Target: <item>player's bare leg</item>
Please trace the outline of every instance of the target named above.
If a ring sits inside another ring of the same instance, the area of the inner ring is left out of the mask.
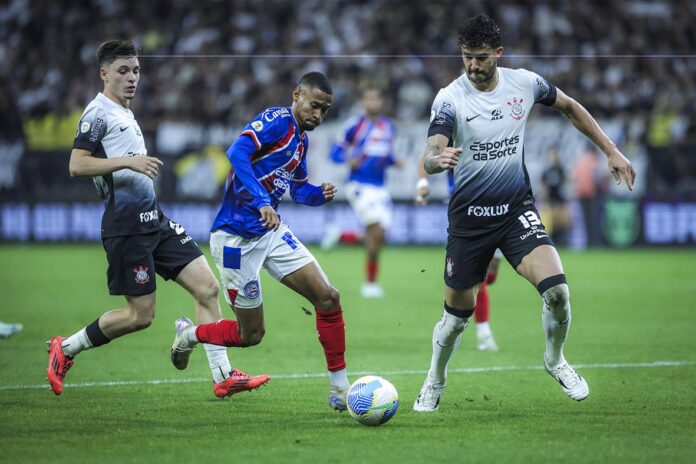
[[[176,278],[176,282],[189,292],[193,297],[197,324],[204,324],[218,321],[222,319],[222,314],[218,298],[219,286],[204,256],[199,256],[185,267]],[[215,383],[223,382],[233,371],[227,355],[226,347],[204,343],[204,347]],[[177,369],[186,369],[193,347],[187,344],[175,343],[171,351],[171,360]],[[187,319],[182,317],[176,322],[177,333],[182,333],[185,328]]]
[[[148,327],[154,318],[156,299],[155,292],[146,295],[138,296],[125,296],[127,304],[125,308],[109,311],[90,324],[68,338],[54,337],[48,341],[49,358],[47,372],[47,377],[52,390],[57,396],[62,393],[64,377],[73,364],[74,357],[84,350],[104,345],[116,338]]]
[[[367,278],[361,289],[361,295],[366,298],[378,298],[383,297],[384,293],[382,288],[377,282],[378,264],[379,254],[385,240],[385,232],[379,222],[367,225],[365,233],[364,241],[367,257]]]
[[[469,320],[473,313],[478,291],[479,285],[466,289],[461,290],[451,288],[445,285],[445,308],[441,317],[433,329],[432,342],[433,349],[430,368],[420,392],[414,404],[413,409],[418,412],[434,412],[438,410],[441,395],[446,385],[447,367],[452,356],[461,342],[462,333],[468,325]]]
[[[329,406],[333,409],[339,411],[347,410],[346,399],[347,393],[350,385],[347,376],[345,358],[345,327],[343,319],[339,293],[330,283],[320,266],[314,261],[283,278],[281,282],[311,302],[315,309],[317,333],[325,354],[330,380]]]
[[[589,388],[584,378],[578,374],[574,370],[566,361],[563,354],[563,348],[569,329],[571,321],[571,311],[569,290],[567,285],[560,258],[555,248],[549,245],[541,245],[524,257],[515,270],[523,276],[537,288],[543,299],[542,320],[546,338],[546,350],[544,356],[544,365],[548,373],[557,380],[566,394],[572,399],[580,401],[589,396]]]

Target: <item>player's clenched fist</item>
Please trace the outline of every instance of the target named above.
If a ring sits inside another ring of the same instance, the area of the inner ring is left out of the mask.
[[[438,168],[445,170],[454,168],[457,164],[460,156],[463,150],[460,148],[449,147],[445,147],[442,151],[439,156],[436,157],[436,163]]]
[[[337,192],[337,190],[336,186],[330,183],[322,183],[321,186],[323,195],[326,201],[330,201],[334,199]]]
[[[280,222],[279,218],[275,210],[270,206],[264,206],[259,209],[261,216],[260,220],[263,226],[274,231],[278,229]]]

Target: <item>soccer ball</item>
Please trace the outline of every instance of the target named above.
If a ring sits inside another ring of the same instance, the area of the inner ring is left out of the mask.
[[[395,415],[399,403],[398,398],[398,394],[394,386],[384,378],[377,376],[368,375],[357,379],[350,387],[347,397],[347,404],[350,415],[360,423],[364,425],[375,426],[383,424],[389,420]]]

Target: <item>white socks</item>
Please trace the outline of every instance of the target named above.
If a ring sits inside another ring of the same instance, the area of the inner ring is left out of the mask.
[[[468,325],[468,318],[465,319],[455,316],[444,311],[442,317],[435,325],[432,336],[432,343],[433,351],[431,360],[431,364],[428,375],[428,380],[430,384],[436,384],[444,386],[446,381],[448,363],[452,355],[459,345],[461,341],[461,334]]]
[[[559,284],[545,291],[542,296],[544,303],[542,310],[542,322],[546,338],[545,362],[549,368],[553,368],[566,361],[563,355],[563,346],[568,333],[571,321],[571,308],[569,300],[569,292],[567,284]]]
[[[479,322],[481,323],[476,323],[476,328],[477,338],[484,338],[492,334],[489,322]]]
[[[64,354],[72,358],[78,354],[82,351],[90,348],[93,346],[91,342],[86,333],[86,328],[82,328],[81,330],[69,337],[65,339],[62,343],[62,349]]]
[[[206,353],[213,377],[215,383],[220,383],[229,377],[232,370],[230,362],[227,355],[227,347],[204,343],[203,346]]]
[[[347,372],[345,368],[338,371],[333,372],[329,371],[330,385],[342,387],[349,386],[350,384],[347,377]]]

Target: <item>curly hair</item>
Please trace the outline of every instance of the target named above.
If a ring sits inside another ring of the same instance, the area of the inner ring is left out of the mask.
[[[493,48],[498,48],[501,44],[501,34],[499,26],[488,16],[484,14],[467,19],[459,29],[459,39],[458,43],[460,47],[465,46],[475,48],[489,46]]]

